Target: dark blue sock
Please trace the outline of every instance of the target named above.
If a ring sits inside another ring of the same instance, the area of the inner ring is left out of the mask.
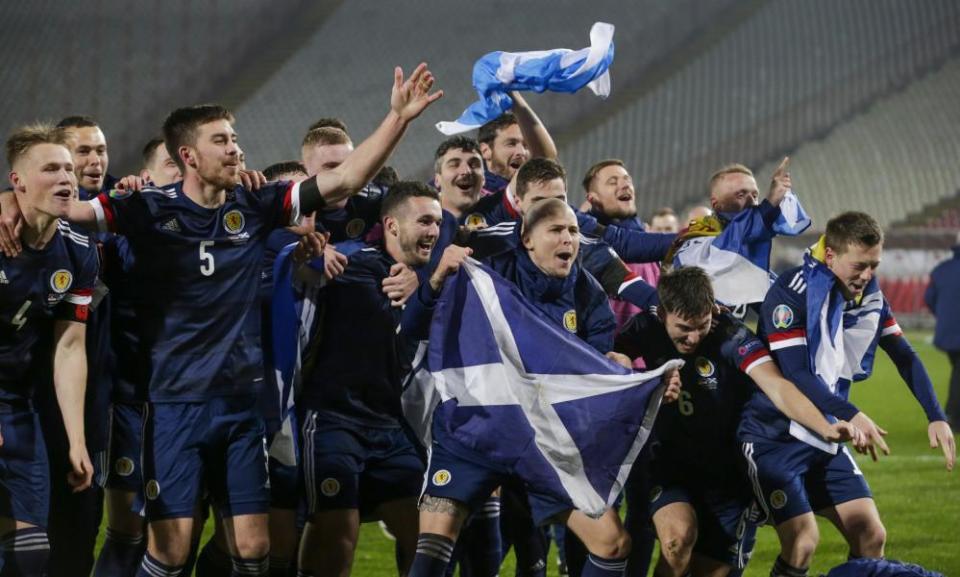
[[[179,577],[182,575],[183,567],[179,566],[166,565],[152,557],[149,553],[145,551],[142,558],[141,563],[135,577]]]
[[[465,549],[461,566],[462,573],[466,570],[469,577],[494,577],[498,574],[501,560],[500,507],[500,497],[489,497],[474,514],[471,524],[471,540],[465,544]]]
[[[107,527],[105,540],[95,565],[93,577],[131,577],[135,576],[145,549],[145,540],[142,535],[134,536],[121,533]]]
[[[295,577],[294,565],[290,559],[282,558],[270,555],[269,560],[269,577]]]
[[[443,577],[450,560],[454,547],[454,541],[442,535],[427,533],[421,533],[419,537],[415,556],[409,577]]]
[[[266,555],[255,559],[245,559],[237,557],[232,557],[232,570],[231,577],[269,577],[270,565],[269,556]]]
[[[772,577],[807,577],[808,573],[808,568],[803,568],[793,567],[785,561],[779,556],[778,556],[771,570],[770,575]]]
[[[587,560],[581,573],[582,577],[620,577],[624,575],[626,568],[626,559],[608,559],[589,554]]]
[[[0,568],[0,577],[41,577],[45,575],[50,555],[50,548],[47,534],[44,529],[35,527],[27,529],[22,529],[7,533],[0,542],[0,559],[2,559],[2,568]]]
[[[232,577],[233,565],[232,560],[229,554],[225,552],[211,539],[204,546],[197,557],[196,568],[196,575],[199,577]]]

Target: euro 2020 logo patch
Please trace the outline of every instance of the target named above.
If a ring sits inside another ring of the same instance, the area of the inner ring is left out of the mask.
[[[433,476],[432,481],[435,486],[441,487],[446,485],[450,483],[452,476],[450,472],[446,469],[442,469],[435,472]]]
[[[245,225],[245,219],[242,213],[238,210],[231,210],[225,214],[223,219],[224,229],[230,234],[237,234],[242,231]]]
[[[563,318],[563,325],[568,331],[572,333],[576,333],[577,329],[577,315],[575,310],[570,310],[565,312]]]
[[[785,329],[791,326],[794,320],[794,313],[788,305],[784,304],[779,304],[774,310],[772,314],[772,321],[775,328],[781,329]]]
[[[65,269],[59,269],[52,274],[50,280],[50,286],[56,293],[61,294],[65,293],[69,289],[72,284],[72,273]]]

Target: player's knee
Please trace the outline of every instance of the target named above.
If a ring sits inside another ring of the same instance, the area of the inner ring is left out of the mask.
[[[186,563],[190,552],[190,544],[189,539],[182,543],[174,540],[166,540],[162,542],[150,541],[147,548],[150,556],[166,565],[177,567],[182,566]]]
[[[810,564],[819,543],[819,533],[815,532],[804,532],[796,536],[790,546],[789,563],[795,567],[808,567]]]
[[[864,557],[879,558],[884,556],[884,549],[887,536],[885,527],[878,521],[864,525],[861,529],[855,532],[859,545],[859,549],[851,552],[858,557]]]
[[[260,532],[251,532],[251,534],[236,536],[236,548],[238,556],[243,559],[256,559],[264,557],[268,555],[270,550],[270,543],[267,534]]]
[[[626,558],[629,554],[632,546],[632,542],[628,533],[620,527],[621,530],[604,535],[594,543],[590,550],[593,555],[608,559],[621,559]]]
[[[685,558],[690,555],[696,542],[697,536],[696,528],[692,526],[686,527],[678,527],[669,529],[660,537],[662,554],[669,559]]]

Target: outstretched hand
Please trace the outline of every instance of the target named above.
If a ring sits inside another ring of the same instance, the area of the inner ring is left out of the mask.
[[[394,71],[394,83],[391,95],[391,108],[404,122],[409,122],[417,117],[431,104],[443,96],[443,90],[430,93],[435,81],[433,74],[427,68],[427,63],[421,63],[405,81],[401,67],[396,67]]]

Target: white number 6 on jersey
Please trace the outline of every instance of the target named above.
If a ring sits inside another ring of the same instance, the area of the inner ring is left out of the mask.
[[[199,245],[199,257],[201,262],[200,271],[204,276],[210,276],[214,273],[215,265],[213,254],[207,251],[207,247],[213,246],[215,241],[201,241]]]

